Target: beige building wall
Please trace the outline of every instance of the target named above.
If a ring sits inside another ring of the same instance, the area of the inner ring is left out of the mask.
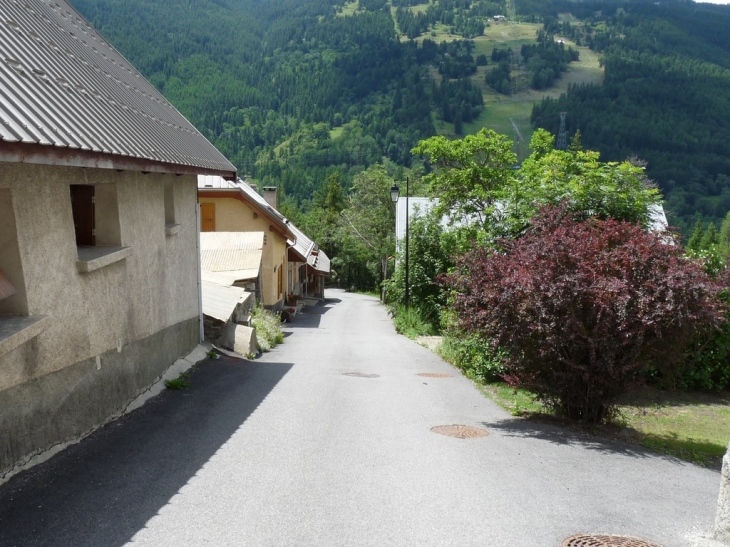
[[[263,306],[277,311],[281,309],[287,287],[287,247],[286,238],[271,227],[273,221],[237,198],[208,197],[204,195],[199,195],[200,204],[207,203],[215,204],[215,231],[228,232],[262,231],[265,235],[262,257],[262,271],[261,273]],[[281,291],[279,284],[279,268],[282,268],[282,276]]]
[[[120,412],[178,358],[188,353],[198,343],[199,323],[197,267],[197,177],[62,167],[0,163],[0,211],[12,211],[15,219],[0,218],[0,241],[7,252],[0,252],[0,266],[21,289],[21,301],[0,308],[0,316],[19,315],[47,316],[42,332],[16,347],[0,345],[0,474],[37,452],[87,432]],[[79,267],[70,194],[70,184],[94,184],[97,191],[97,245],[110,238],[129,250],[114,255],[124,257],[86,273]]]

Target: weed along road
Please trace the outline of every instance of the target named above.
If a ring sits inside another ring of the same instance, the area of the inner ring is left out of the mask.
[[[253,362],[226,358],[197,365],[187,390],[165,392],[142,407],[0,487],[0,546],[132,547],[233,546],[269,547],[394,546],[560,547],[570,535],[609,534],[634,536],[663,547],[689,547],[698,536],[711,534],[719,485],[719,473],[632,446],[609,442],[512,417],[483,396],[468,380],[425,348],[395,333],[387,311],[373,298],[328,289],[326,304],[306,309],[287,326],[285,343]]]

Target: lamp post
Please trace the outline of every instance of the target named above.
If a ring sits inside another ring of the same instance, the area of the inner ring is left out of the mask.
[[[409,306],[409,179],[407,176],[406,181],[406,212],[405,247],[405,283],[404,304],[407,309]],[[394,184],[391,188],[390,192],[392,201],[397,204],[399,197],[399,190],[398,186]]]

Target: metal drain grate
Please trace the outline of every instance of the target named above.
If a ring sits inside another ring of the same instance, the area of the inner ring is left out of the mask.
[[[628,536],[610,535],[582,534],[572,536],[564,540],[562,547],[662,547],[657,544],[637,538]]]
[[[441,426],[436,426],[431,428],[432,432],[443,435],[462,439],[475,438],[487,436],[488,432],[484,429],[461,425],[443,425]]]
[[[452,377],[452,375],[443,373],[418,373],[417,375],[422,377],[437,378],[448,378]]]
[[[376,378],[380,376],[381,375],[375,374],[370,374],[359,372],[346,372],[348,373],[343,373],[343,375],[352,377],[371,378]]]

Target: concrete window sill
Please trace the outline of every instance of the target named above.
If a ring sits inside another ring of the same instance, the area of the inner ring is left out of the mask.
[[[0,355],[4,354],[27,342],[38,335],[47,328],[50,321],[49,316],[38,315],[34,316],[8,316],[0,317]]]
[[[132,249],[129,247],[106,247],[78,246],[78,255],[77,268],[80,273],[88,273],[94,271],[125,259],[131,255]]]
[[[181,225],[179,224],[173,224],[169,223],[165,225],[165,232],[166,236],[169,236],[177,234],[180,230]]]

